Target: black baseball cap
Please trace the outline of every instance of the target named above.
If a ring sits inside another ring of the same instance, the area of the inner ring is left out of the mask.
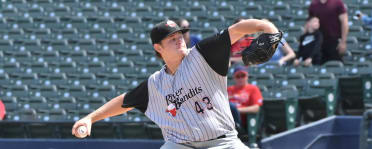
[[[152,44],[158,43],[165,38],[170,35],[176,32],[180,31],[183,33],[185,33],[190,30],[186,28],[180,28],[174,21],[170,20],[165,20],[155,25],[151,31],[151,35]]]

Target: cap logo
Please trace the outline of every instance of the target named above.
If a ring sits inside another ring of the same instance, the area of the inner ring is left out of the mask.
[[[175,27],[178,25],[174,22],[169,20],[168,20],[166,24],[166,26]]]

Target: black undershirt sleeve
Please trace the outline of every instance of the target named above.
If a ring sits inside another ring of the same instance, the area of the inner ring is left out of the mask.
[[[130,91],[125,95],[122,106],[124,108],[129,108],[133,107],[139,110],[144,113],[147,109],[149,99],[148,90],[148,82],[147,80],[143,82],[138,86],[134,89]]]
[[[214,35],[206,38],[199,42],[196,46],[197,50],[199,51],[206,61],[211,68],[217,73],[223,76],[226,76],[228,72],[229,63],[230,57],[230,53],[231,43],[229,34],[228,29],[226,29],[222,31],[221,32]]]

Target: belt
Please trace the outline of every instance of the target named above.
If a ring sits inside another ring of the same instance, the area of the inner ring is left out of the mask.
[[[207,140],[208,141],[216,140],[219,139],[226,138],[226,135],[222,135],[218,137],[213,139]]]

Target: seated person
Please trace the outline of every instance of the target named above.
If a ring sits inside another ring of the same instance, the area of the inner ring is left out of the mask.
[[[263,102],[263,98],[260,90],[257,86],[249,84],[248,81],[248,73],[244,67],[240,66],[238,66],[234,71],[233,77],[235,82],[235,85],[229,86],[227,90],[228,92],[230,105],[233,115],[235,122],[237,125],[237,127],[240,123],[243,128],[246,128],[247,124],[246,123],[246,114],[249,113],[258,113],[260,106],[262,106]]]
[[[357,16],[359,20],[361,20],[363,24],[371,28],[372,26],[372,17],[366,15],[358,11],[356,15]],[[370,38],[370,43],[371,41],[370,45],[372,46],[372,35]]]
[[[285,40],[286,39],[282,38],[281,43],[282,44],[279,44],[276,51],[273,56],[269,61],[270,62],[278,62],[280,66],[281,65],[286,64],[286,62],[295,58],[295,54],[293,50],[290,46]],[[236,62],[242,62],[241,57],[241,52],[250,45],[252,41],[255,37],[252,37],[247,35],[245,36],[232,45],[231,50],[231,61],[235,63]],[[237,23],[244,19],[239,18],[234,22]]]
[[[279,65],[283,65],[287,63],[289,61],[296,57],[296,56],[293,50],[290,46],[283,37],[281,40],[281,43],[279,43],[277,49],[272,57],[268,62],[278,62]]]
[[[319,65],[321,64],[321,46],[323,41],[323,37],[321,32],[319,30],[319,19],[316,17],[309,17],[305,25],[305,31],[303,35],[301,35],[299,43],[300,43],[299,48],[299,52],[298,50],[297,56],[293,64],[296,66],[300,65],[301,62],[303,66]]]
[[[183,34],[186,44],[187,47],[190,48],[197,44],[201,39],[196,36],[192,35],[190,35],[190,31],[187,31],[187,32]],[[182,18],[181,18],[177,20],[176,23],[179,27],[188,29],[190,28],[190,24],[189,23],[186,19]]]
[[[250,35],[246,35],[240,39],[231,46],[231,50],[230,59],[232,63],[242,63],[242,59],[241,52],[250,45],[254,37],[248,36]],[[239,18],[235,20],[234,25],[244,19],[241,18]]]

